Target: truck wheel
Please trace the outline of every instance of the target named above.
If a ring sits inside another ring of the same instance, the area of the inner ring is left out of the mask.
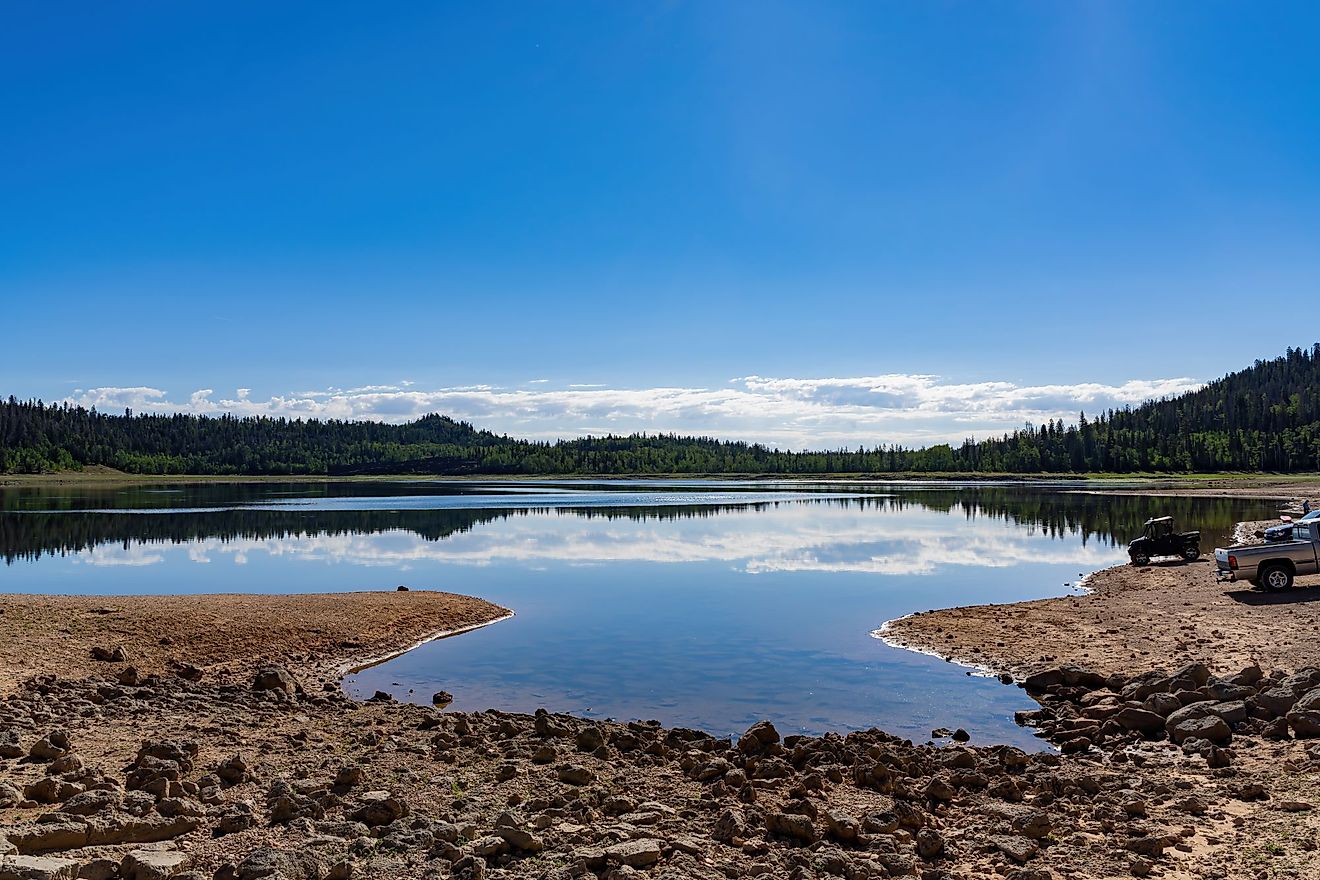
[[[1131,564],[1138,567],[1149,565],[1150,561],[1150,557],[1143,553],[1137,553],[1130,556]]]
[[[1262,569],[1259,574],[1259,580],[1266,591],[1280,591],[1290,589],[1293,585],[1293,574],[1286,566],[1272,565]]]
[[[1201,552],[1199,545],[1189,545],[1183,549],[1182,554],[1183,559],[1189,562],[1195,561],[1200,558]]]

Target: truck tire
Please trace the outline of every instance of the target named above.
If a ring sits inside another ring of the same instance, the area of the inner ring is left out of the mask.
[[[1150,561],[1150,557],[1144,553],[1139,552],[1130,555],[1131,564],[1138,567],[1149,565]]]
[[[1200,557],[1201,553],[1199,545],[1189,545],[1184,547],[1181,554],[1183,559],[1188,562],[1196,561]]]
[[[1293,585],[1293,573],[1287,566],[1276,564],[1263,566],[1258,574],[1259,582],[1265,590],[1274,592],[1290,589]]]

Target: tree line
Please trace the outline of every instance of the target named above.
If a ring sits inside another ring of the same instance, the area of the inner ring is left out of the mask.
[[[921,473],[1093,473],[1253,471],[1320,471],[1320,345],[1297,348],[1179,396],[1079,418],[1072,426],[1056,420],[986,439],[916,448],[887,443],[868,448],[792,452],[749,443],[668,434],[590,437],[549,443],[509,438],[436,414],[406,424],[251,417],[107,413],[70,405],[10,399],[0,404],[0,473],[34,473],[75,470],[94,464],[139,474],[298,475],[402,474],[471,475],[525,475]]]

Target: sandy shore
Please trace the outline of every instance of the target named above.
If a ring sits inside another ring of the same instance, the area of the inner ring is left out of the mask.
[[[920,613],[888,623],[882,632],[887,641],[995,671],[1011,673],[1020,677],[1044,665],[1075,664],[1110,675],[1159,665],[1173,667],[1199,662],[1220,673],[1234,672],[1255,661],[1264,669],[1294,669],[1320,664],[1320,577],[1299,578],[1293,592],[1269,595],[1244,584],[1219,584],[1215,579],[1213,560],[1204,557],[1194,564],[1158,563],[1140,569],[1126,564],[1098,572],[1086,579],[1088,594],[1012,604],[960,607]],[[1268,523],[1247,523],[1238,530],[1250,535]]]
[[[275,663],[296,664],[308,675],[319,678],[340,674],[340,666],[373,663],[399,650],[452,631],[492,622],[511,612],[481,599],[442,592],[414,590],[295,595],[47,596],[0,594],[0,696],[23,680],[45,672],[76,678],[106,672],[107,663],[93,659],[92,650],[122,648],[128,661],[143,674],[172,673],[183,663],[197,668],[215,682],[247,677],[256,666]]]

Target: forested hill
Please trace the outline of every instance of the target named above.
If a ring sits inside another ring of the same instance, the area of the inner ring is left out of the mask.
[[[10,399],[0,404],[0,473],[59,471],[100,464],[136,474],[438,474],[883,473],[907,472],[1066,473],[1104,472],[1320,471],[1320,347],[1319,343],[1229,375],[1198,391],[1128,409],[1082,417],[1069,427],[1061,421],[1026,428],[998,438],[916,449],[881,444],[869,449],[793,453],[750,444],[666,435],[586,438],[550,444],[511,439],[433,414],[408,424],[167,415],[106,414],[67,405]]]

